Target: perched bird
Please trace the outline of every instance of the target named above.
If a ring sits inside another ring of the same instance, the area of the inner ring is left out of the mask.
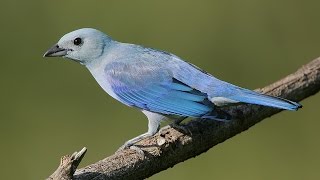
[[[300,104],[285,99],[262,94],[227,83],[216,78],[212,75],[170,53],[154,49],[132,44],[117,42],[107,35],[95,29],[89,28],[83,28],[66,34],[51,48],[44,55],[44,57],[64,57],[80,63],[88,69],[99,84],[108,94],[125,105],[138,108],[148,117],[148,131],[141,135],[126,142],[123,147],[128,147],[141,140],[147,137],[152,136],[159,131],[161,121],[167,119],[174,119],[177,123],[188,117],[197,118],[204,118],[221,121],[225,121],[231,118],[226,114],[217,111],[217,107],[239,103],[247,103],[289,110],[296,110],[302,106]]]

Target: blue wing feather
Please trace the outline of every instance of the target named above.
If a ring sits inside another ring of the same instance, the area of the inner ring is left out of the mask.
[[[292,101],[277,97],[270,96],[258,93],[254,91],[239,87],[229,83],[220,80],[205,72],[193,65],[182,61],[179,64],[178,68],[172,69],[174,73],[174,77],[180,81],[186,83],[187,85],[207,94],[208,94],[208,100],[216,97],[220,97],[235,101],[236,102],[248,103],[266,106],[272,107],[289,110],[296,110],[302,107],[300,104]],[[230,103],[234,103],[231,100]]]
[[[208,113],[213,110],[213,106],[206,105],[202,103],[207,97],[206,94],[194,93],[194,89],[184,84],[180,83],[173,78],[170,73],[164,69],[154,65],[150,67],[150,63],[140,64],[136,62],[130,66],[122,64],[120,60],[118,62],[110,64],[106,67],[105,71],[113,91],[118,96],[119,100],[128,105],[163,114],[171,114],[183,116],[200,117]]]

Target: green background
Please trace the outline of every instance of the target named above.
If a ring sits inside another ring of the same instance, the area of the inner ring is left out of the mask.
[[[76,63],[58,58],[45,59],[41,55],[65,33],[83,27],[94,27],[107,33],[115,39],[120,41],[134,43],[169,51],[195,64],[223,80],[251,89],[262,87],[283,77],[320,55],[320,1],[310,0],[205,0],[191,1],[165,0],[157,1],[143,0],[125,1],[121,0],[105,1],[92,0],[88,1],[72,0],[41,0],[35,1],[1,0],[0,5],[1,38],[0,47],[1,54],[0,77],[1,82],[0,97],[0,140],[1,172],[0,179],[43,179],[52,173],[56,168],[62,155],[69,154],[86,146],[89,150],[80,166],[85,166],[111,154],[127,140],[147,130],[147,120],[141,112],[123,105],[112,99],[102,90],[84,67]],[[320,179],[320,137],[319,105],[320,95],[318,94],[302,102],[305,107],[297,112],[283,112],[255,126],[249,130],[217,146],[206,153],[153,176],[149,179],[254,179]]]

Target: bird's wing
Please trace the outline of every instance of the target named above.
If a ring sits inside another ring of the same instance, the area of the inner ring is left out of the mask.
[[[207,114],[212,111],[212,106],[204,104],[207,98],[206,94],[201,93],[183,83],[180,82],[173,78],[172,74],[169,69],[164,68],[161,64],[156,61],[150,61],[143,61],[129,62],[118,61],[110,63],[105,67],[105,72],[106,78],[113,91],[118,97],[121,102],[130,106],[134,106],[146,110],[163,114],[196,117],[200,117]]]

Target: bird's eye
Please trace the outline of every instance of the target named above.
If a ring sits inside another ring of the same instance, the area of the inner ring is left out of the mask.
[[[78,47],[81,43],[82,45],[82,39],[78,37],[79,38],[75,38],[73,42],[75,46],[76,44]]]

